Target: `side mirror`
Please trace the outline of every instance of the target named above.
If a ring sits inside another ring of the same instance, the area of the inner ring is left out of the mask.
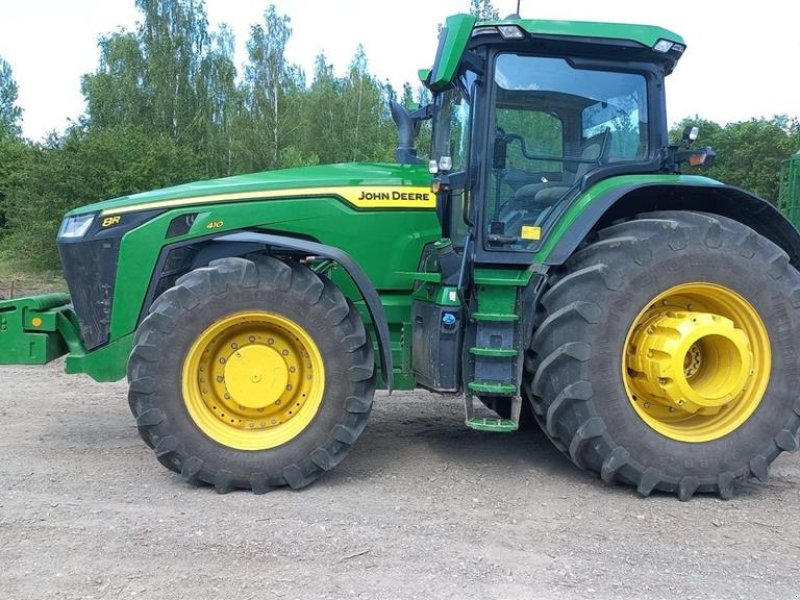
[[[675,172],[680,172],[680,165],[684,163],[692,167],[712,167],[716,158],[716,152],[710,147],[706,147],[698,149],[676,150],[678,149],[673,147],[672,161],[672,170]]]
[[[677,173],[681,173],[681,165],[684,163],[692,167],[708,167],[713,166],[717,155],[711,147],[706,147],[698,149],[689,149],[690,144],[698,139],[699,131],[699,127],[689,125],[684,130],[679,145],[669,146],[665,160],[665,167],[672,172]]]
[[[716,158],[716,154],[711,147],[704,147],[704,148],[690,152],[687,157],[687,161],[690,166],[703,167],[712,167]]]

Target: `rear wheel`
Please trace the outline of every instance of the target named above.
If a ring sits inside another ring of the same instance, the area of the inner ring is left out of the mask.
[[[598,239],[573,256],[542,299],[545,315],[532,340],[525,376],[536,418],[551,438],[578,466],[597,472],[605,482],[620,481],[634,486],[644,496],[657,489],[687,499],[697,492],[714,492],[730,498],[737,483],[753,476],[766,481],[770,464],[783,451],[797,450],[800,421],[798,342],[800,338],[800,277],[782,250],[746,226],[726,218],[690,212],[653,213],[600,231]]]
[[[129,366],[129,401],[141,434],[163,464],[188,480],[213,484],[221,493],[234,488],[249,488],[258,493],[284,484],[296,488],[305,486],[343,459],[366,425],[375,388],[372,345],[356,309],[331,282],[299,264],[282,262],[272,257],[255,256],[250,259],[226,258],[186,275],[156,301],[138,331]]]

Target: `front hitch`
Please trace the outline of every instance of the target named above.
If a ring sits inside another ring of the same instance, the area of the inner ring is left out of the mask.
[[[78,323],[68,295],[57,293],[0,301],[0,365],[44,365],[69,352],[84,352]]]

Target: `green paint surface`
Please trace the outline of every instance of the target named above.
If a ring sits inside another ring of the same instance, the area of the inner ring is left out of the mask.
[[[629,41],[637,43],[650,48],[657,42],[662,39],[685,45],[683,38],[675,32],[656,26],[635,24],[551,20],[510,19],[501,21],[481,22],[479,26],[491,26],[515,24],[534,36],[555,36],[595,38]]]
[[[71,211],[69,215],[100,211],[111,211],[149,203],[223,194],[286,190],[290,191],[301,188],[327,188],[345,186],[430,186],[431,177],[424,166],[381,163],[348,163],[268,171],[189,183],[158,190],[135,194],[84,206]],[[304,212],[298,204],[297,211]]]
[[[414,281],[401,273],[416,270],[424,245],[438,239],[441,233],[434,210],[386,210],[358,211],[335,197],[256,201],[205,206],[202,215],[203,222],[221,221],[225,224],[212,233],[222,235],[227,231],[256,228],[272,233],[308,237],[338,248],[350,254],[365,272],[379,292],[394,291],[411,292]],[[210,234],[205,227],[195,227],[188,235],[165,240],[170,221],[178,215],[197,212],[196,208],[188,207],[170,211],[126,234],[122,240],[119,262],[121,269],[115,285],[111,324],[111,340],[132,332],[136,327],[144,298],[163,245]]]
[[[347,252],[360,265],[380,294],[390,327],[397,388],[414,387],[410,355],[410,328],[411,294],[415,281],[409,274],[415,272],[424,246],[440,238],[441,230],[434,210],[409,207],[364,209],[355,207],[336,195],[336,188],[357,186],[428,187],[432,178],[424,166],[369,163],[321,166],[260,173],[192,183],[97,203],[75,210],[72,214],[123,209],[149,210],[152,203],[195,198],[191,204],[162,208],[164,212],[125,234],[120,243],[119,265],[112,302],[109,344],[87,354],[81,346],[68,357],[67,372],[84,372],[100,381],[111,381],[124,377],[134,333],[139,322],[147,293],[163,247],[170,244],[248,229],[315,240]],[[351,299],[360,304],[360,295],[344,270],[334,267],[328,274]],[[178,216],[196,214],[194,224],[186,235],[166,238],[170,222]],[[256,194],[247,200],[203,202],[204,197],[241,193]],[[308,196],[280,198],[280,190],[296,195],[296,190],[322,188],[318,194],[310,192]],[[258,199],[259,191],[270,192],[272,198]],[[371,326],[367,312],[361,307],[366,322]]]
[[[800,151],[788,159],[784,163],[781,175],[778,206],[795,227],[800,228]]]
[[[123,379],[126,375],[128,359],[133,348],[134,334],[129,334],[89,353],[72,351],[68,356],[66,362],[65,372],[70,374],[81,373],[87,374],[97,382],[111,382]]]
[[[452,81],[456,74],[463,54],[466,49],[476,22],[475,17],[465,14],[458,14],[446,18],[444,36],[440,41],[437,59],[430,74],[429,87],[434,90],[444,89]]]
[[[35,365],[43,365],[61,356],[70,350],[81,347],[77,327],[68,296],[64,294],[48,294],[38,296],[0,301],[0,365],[20,364]]]
[[[676,33],[658,26],[635,24],[612,23],[554,20],[510,19],[477,22],[473,16],[464,14],[450,16],[445,22],[444,37],[440,41],[437,58],[432,68],[427,86],[434,91],[446,89],[456,77],[465,51],[473,38],[480,39],[481,34],[489,32],[496,33],[495,27],[514,25],[522,29],[532,37],[540,39],[555,38],[576,38],[606,40],[621,42],[630,42],[651,49],[659,40],[663,39],[686,46],[684,39]]]
[[[508,433],[516,431],[519,427],[518,424],[510,420],[497,418],[474,417],[464,422],[468,427],[475,430],[496,433]]]
[[[683,175],[650,174],[646,175],[627,175],[614,177],[601,181],[584,192],[574,200],[554,224],[549,226],[544,233],[544,242],[539,250],[533,256],[533,262],[543,263],[563,236],[567,233],[578,218],[589,208],[592,203],[602,196],[623,187],[631,185],[657,184],[670,185],[689,185],[711,187],[725,185],[717,181],[706,177]]]
[[[425,281],[413,292],[413,299],[417,301],[430,303],[447,307],[460,307],[461,303],[456,288],[451,286],[443,286],[436,282]]]

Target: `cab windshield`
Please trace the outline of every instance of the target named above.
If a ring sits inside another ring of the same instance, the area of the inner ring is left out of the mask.
[[[527,249],[537,244],[544,224],[560,201],[568,196],[586,174],[607,165],[646,160],[650,154],[646,79],[643,74],[579,68],[564,58],[541,57],[504,53],[497,57],[494,80],[494,102],[495,134],[486,213],[487,243],[496,249]]]

